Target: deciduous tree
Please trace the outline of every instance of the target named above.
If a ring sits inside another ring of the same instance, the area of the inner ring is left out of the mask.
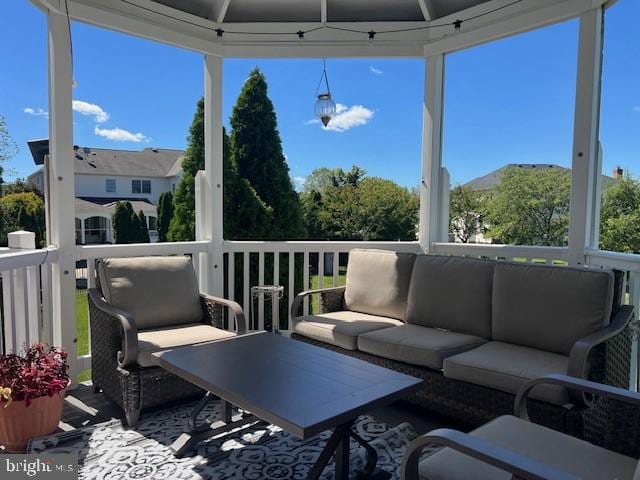
[[[452,189],[450,195],[450,232],[454,234],[457,240],[463,243],[468,243],[477,234],[484,233],[486,229],[485,223],[487,199],[491,196],[488,192],[476,190],[460,185]]]

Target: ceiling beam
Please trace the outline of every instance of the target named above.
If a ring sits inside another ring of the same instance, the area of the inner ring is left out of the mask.
[[[324,25],[328,24],[327,23],[327,4],[328,0],[321,0],[321,23]]]
[[[223,23],[231,0],[222,0],[222,4],[219,12],[218,13],[216,20],[219,24]]]
[[[419,4],[422,13],[426,21],[428,22],[436,18],[435,13],[434,5],[432,0],[417,0]]]

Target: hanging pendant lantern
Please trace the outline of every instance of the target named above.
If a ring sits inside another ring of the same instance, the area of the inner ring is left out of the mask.
[[[316,92],[317,100],[315,106],[315,114],[322,122],[325,127],[328,125],[336,111],[336,105],[332,98],[329,86],[326,70],[326,60],[323,58],[323,71]],[[326,92],[320,92],[320,88],[324,80]]]

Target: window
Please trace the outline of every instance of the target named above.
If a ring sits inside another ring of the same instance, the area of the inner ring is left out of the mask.
[[[157,221],[156,217],[149,216],[148,218],[147,216],[148,222],[148,229],[149,231],[153,231],[157,230],[157,226],[156,225]]]
[[[85,234],[85,244],[100,244],[109,243],[111,234],[111,222],[110,218],[94,216],[95,217],[90,217],[84,220]]]
[[[116,180],[114,179],[106,179],[106,192],[109,193],[115,193],[116,191]]]
[[[151,184],[150,180],[132,180],[132,193],[137,193],[150,194],[151,192]]]

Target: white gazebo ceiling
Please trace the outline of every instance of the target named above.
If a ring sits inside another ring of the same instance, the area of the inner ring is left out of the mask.
[[[379,22],[431,21],[488,1],[489,0],[326,0],[326,6],[323,0],[156,0],[152,1],[219,23],[291,22]],[[323,8],[326,8],[326,20],[323,16]]]

